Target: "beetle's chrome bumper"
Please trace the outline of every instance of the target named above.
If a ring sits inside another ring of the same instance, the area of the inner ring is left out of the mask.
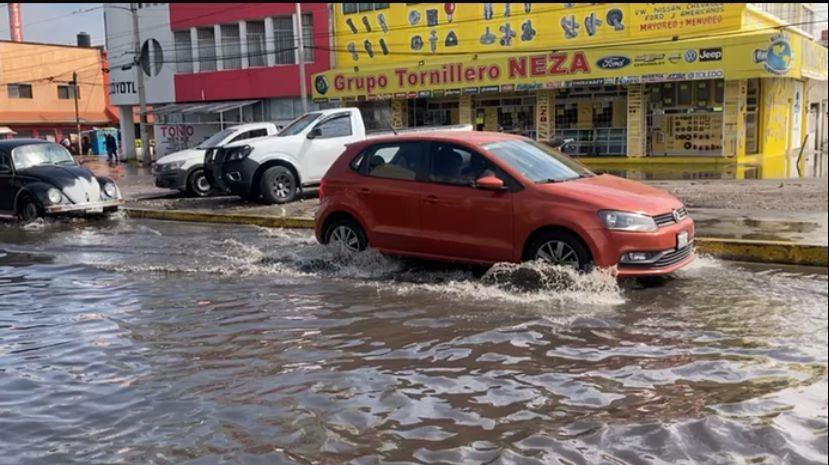
[[[124,199],[115,199],[104,201],[83,203],[79,204],[62,204],[46,206],[44,209],[47,214],[74,212],[93,213],[102,213],[106,209],[114,207],[118,207],[124,204]]]

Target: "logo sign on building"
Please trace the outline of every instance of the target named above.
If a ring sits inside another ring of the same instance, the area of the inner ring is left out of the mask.
[[[597,61],[596,66],[601,69],[619,69],[623,68],[627,66],[631,63],[631,59],[625,56],[613,55],[615,56],[606,56],[601,58]]]
[[[475,94],[499,86],[512,86],[516,90],[578,86],[590,83],[616,83],[653,82],[717,78],[740,79],[769,76],[766,68],[780,69],[792,76],[799,73],[799,68],[783,58],[787,53],[793,57],[798,54],[800,42],[796,42],[797,49],[774,47],[775,53],[781,53],[780,57],[773,58],[767,51],[774,42],[772,32],[759,32],[747,37],[699,39],[670,45],[664,43],[629,45],[623,56],[614,48],[595,47],[546,53],[479,55],[475,60],[466,58],[409,64],[394,63],[384,67],[339,68],[315,75],[314,81],[326,84],[314,88],[314,97],[318,102],[331,98],[363,98],[401,94],[424,95],[461,88],[463,94]],[[685,55],[688,50],[693,50],[694,60],[670,60],[670,57]],[[760,54],[754,50],[762,52],[762,63],[758,66],[757,58]],[[727,54],[729,59],[721,59]]]

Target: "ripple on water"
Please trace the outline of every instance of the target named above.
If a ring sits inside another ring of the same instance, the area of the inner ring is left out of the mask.
[[[57,228],[49,234],[18,236],[0,254],[0,451],[0,463],[395,463],[724,463],[825,463],[827,455],[827,280],[825,274],[755,268],[705,258],[658,286],[621,286],[606,274],[581,275],[539,264],[499,265],[485,273],[464,268],[415,264],[370,253],[344,257],[315,243],[310,235],[292,232],[124,221],[77,230]]]

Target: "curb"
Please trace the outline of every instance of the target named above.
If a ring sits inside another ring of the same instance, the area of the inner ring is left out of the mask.
[[[826,268],[829,263],[829,250],[827,246],[815,245],[803,245],[789,242],[777,241],[764,241],[740,239],[695,237],[695,244],[698,251],[723,259],[750,262],[777,264],[784,264],[808,266],[816,266]]]
[[[262,227],[297,228],[314,229],[314,220],[307,218],[275,217],[252,215],[222,213],[220,214],[187,210],[161,210],[147,209],[125,208],[124,210],[129,217],[138,218],[177,221],[242,224],[262,226]]]
[[[826,267],[829,265],[829,250],[827,246],[813,245],[805,245],[780,241],[764,241],[740,239],[696,237],[694,241],[698,251],[723,259],[750,262]],[[314,229],[314,220],[309,218],[279,217],[225,213],[221,214],[188,210],[166,210],[125,208],[127,215],[136,218],[177,221],[241,224],[253,225],[265,227]]]

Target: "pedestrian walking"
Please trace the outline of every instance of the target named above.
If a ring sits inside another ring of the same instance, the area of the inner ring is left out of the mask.
[[[82,151],[81,155],[84,156],[89,155],[90,151],[90,141],[88,136],[83,136],[82,141]]]
[[[119,163],[117,151],[117,143],[115,139],[111,134],[107,134],[105,141],[106,148],[107,152],[108,161],[110,162]]]

